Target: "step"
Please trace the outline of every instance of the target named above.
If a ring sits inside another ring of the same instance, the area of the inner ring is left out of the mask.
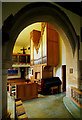
[[[81,119],[82,118],[82,114],[80,113],[82,113],[82,109],[77,106],[71,99],[70,97],[66,97],[66,95],[63,99],[63,102],[65,106],[72,116],[77,119]]]

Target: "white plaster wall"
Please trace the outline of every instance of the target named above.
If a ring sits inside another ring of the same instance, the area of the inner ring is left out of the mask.
[[[44,31],[42,36],[43,44],[43,54],[42,52],[43,56],[47,56],[47,43],[46,45],[47,41],[47,36],[46,25],[45,26]]]
[[[21,53],[22,54],[24,52],[20,50],[24,47],[19,45],[18,46],[14,46],[13,51],[13,53]],[[30,49],[29,51],[28,48],[30,46],[26,46],[25,49],[28,49],[26,50],[25,51],[26,54],[30,54]]]
[[[59,77],[61,80],[62,82],[62,65],[66,65],[66,96],[68,96],[68,98],[71,94],[71,86],[78,88],[78,55],[76,54],[78,54],[77,50],[79,49],[76,47],[75,54],[73,55],[71,46],[70,45],[68,41],[66,42],[68,42],[68,46],[65,45],[63,39],[62,40],[61,36],[59,36],[59,65],[58,66],[54,68],[54,73],[55,71],[54,75]],[[70,68],[73,68],[73,73],[70,73]],[[62,89],[61,90],[62,92]]]
[[[56,77],[59,77],[62,82],[62,64],[56,71]]]
[[[29,79],[32,75],[33,77],[32,72],[33,68],[29,68],[29,72],[28,77]]]
[[[60,35],[59,34],[59,39],[58,43],[59,49],[59,63],[57,67],[55,67],[55,72],[57,73],[55,73],[57,78],[58,76],[62,82],[62,39]]]
[[[56,71],[56,76],[60,76],[59,77],[61,80],[62,82],[62,65],[66,65],[66,47],[60,35],[59,38],[59,66]]]
[[[62,65],[66,65],[66,47],[62,39]]]

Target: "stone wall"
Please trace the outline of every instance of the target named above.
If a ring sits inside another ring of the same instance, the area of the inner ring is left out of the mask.
[[[66,67],[66,72],[67,70],[66,75],[66,95],[67,97],[71,96],[71,86],[78,88],[78,47],[76,47],[75,52],[73,55],[72,50],[70,46],[67,47],[67,51],[66,54],[67,52],[66,57],[66,64],[67,62]]]

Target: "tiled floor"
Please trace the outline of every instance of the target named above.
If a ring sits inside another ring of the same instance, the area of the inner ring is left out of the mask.
[[[68,112],[63,103],[63,98],[65,95],[65,93],[60,93],[62,94],[54,95],[45,95],[47,96],[42,95],[38,95],[38,98],[30,100],[24,101],[23,100],[23,105],[25,109],[26,113],[29,119],[30,118],[66,118],[70,119],[70,118],[74,119],[73,118],[69,112]],[[9,96],[9,93],[8,95],[8,110],[12,111],[11,112],[11,118],[14,118],[14,102],[13,98]]]

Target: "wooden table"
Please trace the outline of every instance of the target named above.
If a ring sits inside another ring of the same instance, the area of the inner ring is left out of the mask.
[[[52,93],[53,96],[53,90],[57,89],[57,95],[58,93],[58,86],[54,86],[50,88]]]

